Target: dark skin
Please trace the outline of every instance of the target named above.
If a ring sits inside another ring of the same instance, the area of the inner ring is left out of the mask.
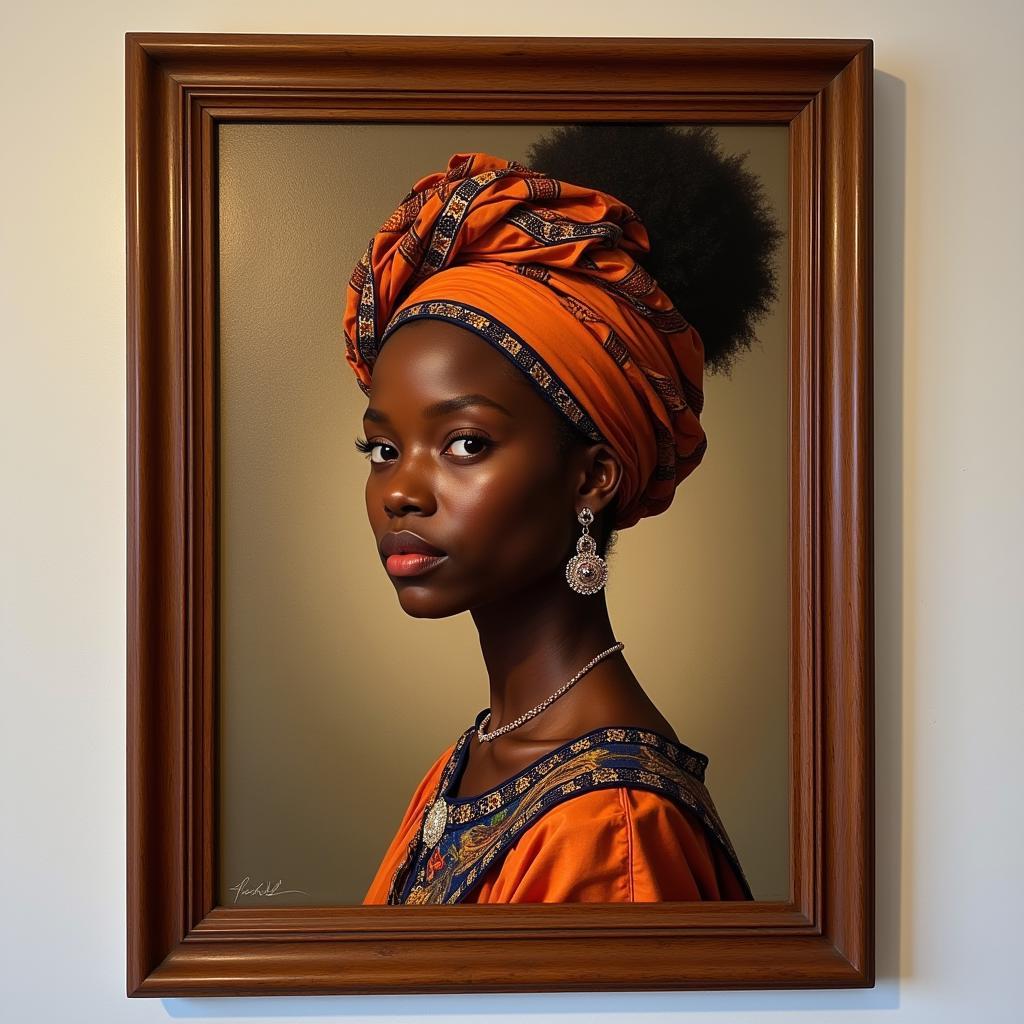
[[[381,349],[375,362],[364,431],[373,448],[366,488],[367,514],[377,543],[386,533],[407,529],[448,554],[446,559],[422,576],[392,577],[402,608],[414,617],[441,618],[469,610],[476,625],[489,678],[491,718],[486,727],[491,732],[539,704],[617,640],[610,623],[604,590],[584,597],[567,585],[564,571],[581,530],[575,514],[586,505],[597,515],[611,502],[621,481],[621,464],[609,445],[585,442],[561,453],[555,441],[557,411],[504,355],[469,330],[441,320],[414,319],[396,330]],[[608,655],[541,713],[497,739],[481,743],[474,735],[456,797],[473,796],[496,787],[546,753],[592,729],[613,725],[649,728],[677,741],[674,731],[644,691],[621,651]],[[483,395],[503,408],[474,403],[430,417],[423,411],[432,404],[464,395]]]

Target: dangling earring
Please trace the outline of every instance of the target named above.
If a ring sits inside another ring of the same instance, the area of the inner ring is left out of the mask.
[[[594,520],[594,515],[591,509],[584,507],[578,514],[577,519],[583,525],[582,534],[578,539],[576,545],[577,554],[570,559],[566,567],[566,576],[569,586],[578,593],[586,595],[596,593],[604,586],[607,578],[607,562],[596,554],[596,542],[589,534],[588,527]]]

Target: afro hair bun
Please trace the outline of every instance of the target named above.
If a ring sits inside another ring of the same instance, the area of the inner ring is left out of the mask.
[[[690,127],[638,124],[586,124],[556,127],[530,145],[526,163],[550,176],[606,192],[630,206],[645,223],[652,250],[638,259],[701,335],[708,372],[730,371],[737,351],[750,348],[755,336],[754,327],[777,299],[776,251],[783,234],[773,216],[760,179],[743,165],[746,154],[722,155],[716,131],[706,126]]]

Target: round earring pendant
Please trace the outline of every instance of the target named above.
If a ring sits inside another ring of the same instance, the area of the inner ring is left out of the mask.
[[[589,552],[584,552],[573,556],[566,565],[566,576],[569,586],[578,593],[587,595],[595,593],[603,587],[607,578],[607,565],[601,557]]]

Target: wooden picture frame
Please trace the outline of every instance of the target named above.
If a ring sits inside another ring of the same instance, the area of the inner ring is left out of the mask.
[[[129,996],[860,987],[874,985],[872,389],[872,41],[860,39],[717,39],[126,34],[128,499],[127,992]],[[789,899],[778,902],[249,908],[214,905],[216,625],[215,564],[216,127],[225,121],[542,121],[632,119],[664,122],[787,125],[790,133],[790,303],[791,885]]]

